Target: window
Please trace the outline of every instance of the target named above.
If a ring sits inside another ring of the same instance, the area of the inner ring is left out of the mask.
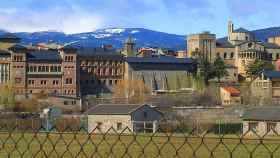
[[[64,105],[68,105],[68,101],[64,101]]]
[[[113,84],[113,80],[109,80],[109,85],[112,85]]]
[[[34,80],[28,80],[28,84],[30,85],[34,85]]]
[[[72,84],[73,83],[72,78],[66,78],[66,82],[64,83],[68,84]]]
[[[279,54],[276,54],[276,59],[279,59]]]
[[[23,79],[19,78],[15,78],[15,83],[17,84],[21,83],[21,80]]]
[[[122,124],[123,123],[119,122],[117,124],[117,130],[122,130]]]
[[[225,51],[224,55],[224,59],[228,58],[227,57],[227,53]]]
[[[249,125],[249,131],[253,131],[256,132],[258,124],[258,122],[250,122]]]
[[[220,57],[220,53],[218,52],[217,51],[216,57]]]
[[[41,80],[41,85],[46,85],[47,81],[45,80]]]
[[[274,132],[276,128],[276,123],[274,122],[268,122],[267,125],[267,132],[271,132],[270,131]]]
[[[58,85],[59,81],[57,80],[53,80],[53,85]]]
[[[234,58],[234,54],[235,53],[231,52],[230,57],[232,60]]]
[[[254,45],[252,43],[248,43],[248,47],[250,48]]]
[[[101,130],[102,124],[102,122],[97,122],[96,128],[99,130]]]

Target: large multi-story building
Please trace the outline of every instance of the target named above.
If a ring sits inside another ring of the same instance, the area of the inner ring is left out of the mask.
[[[78,47],[74,45],[67,45],[56,48],[58,49],[38,48],[28,47],[20,44],[20,39],[12,34],[0,35],[0,84],[11,83],[13,84],[15,92],[18,96],[28,96],[40,93],[51,94],[59,96],[70,96],[74,97],[93,94],[104,93],[111,93],[114,87],[120,80],[140,78],[154,90],[169,90],[173,89],[186,88],[184,84],[185,78],[195,71],[196,66],[193,60],[185,58],[176,58],[172,56],[142,57],[137,57],[135,51],[133,38],[130,38],[125,42],[123,51],[118,51],[109,46],[104,45],[100,48],[88,48]]]
[[[16,94],[24,96],[40,93],[56,94],[63,95],[75,96],[79,94],[79,84],[76,84],[79,76],[77,69],[79,69],[79,65],[77,65],[77,56],[76,49],[68,46],[66,46],[56,50],[31,50],[24,46],[19,44],[20,39],[11,34],[5,34],[0,37],[1,60],[0,69],[0,79],[2,84],[9,83],[13,84],[14,88]]]
[[[220,57],[224,59],[225,63],[236,67],[238,72],[239,76],[246,77],[246,67],[251,63],[257,59],[262,60],[270,61],[274,64],[279,57],[280,53],[280,43],[279,41],[280,37],[274,37],[267,39],[268,42],[260,41],[256,41],[254,35],[249,31],[243,28],[235,29],[233,23],[230,21],[228,25],[228,38],[216,39],[215,35],[208,32],[206,32],[199,34],[192,35],[188,37],[188,57],[191,57],[194,53],[198,52],[209,59],[209,61],[214,61],[216,57]]]
[[[103,93],[107,93],[112,91],[114,85],[116,85],[119,81],[123,79],[124,67],[123,61],[123,57],[120,52],[119,52],[114,49],[104,46],[101,48],[82,48],[78,50],[79,57],[80,71],[80,80],[81,92],[83,95],[92,94],[96,94],[101,92]]]

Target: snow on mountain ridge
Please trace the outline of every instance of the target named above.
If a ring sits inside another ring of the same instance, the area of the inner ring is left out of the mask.
[[[110,29],[106,29],[103,31],[109,33],[114,34],[119,34],[126,31],[124,30],[126,29],[118,28],[114,28]]]

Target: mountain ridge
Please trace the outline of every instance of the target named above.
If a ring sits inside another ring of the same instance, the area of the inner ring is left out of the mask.
[[[14,34],[21,38],[23,43],[28,44],[37,44],[37,43],[53,41],[59,43],[66,43],[75,42],[81,46],[86,47],[98,47],[104,44],[110,44],[117,48],[122,48],[125,40],[130,36],[135,39],[136,47],[162,47],[171,49],[180,50],[186,49],[186,35],[179,35],[146,29],[144,28],[125,28],[109,27],[111,28],[98,29],[94,31],[90,32],[77,33],[73,34],[67,34],[63,32],[54,30],[33,32],[15,32]],[[280,27],[268,27],[270,28],[265,28],[251,31],[255,36],[257,40],[264,41],[269,37],[276,36],[280,36]],[[8,31],[0,29],[0,34]],[[225,36],[224,38],[220,38],[217,40],[226,40]]]

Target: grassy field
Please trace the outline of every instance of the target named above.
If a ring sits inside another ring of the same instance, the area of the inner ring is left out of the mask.
[[[228,158],[226,157],[243,158],[250,157],[250,153],[252,153],[253,158],[266,158],[272,156],[269,154],[276,150],[273,154],[274,157],[280,157],[280,149],[277,150],[280,144],[280,140],[274,138],[270,138],[261,141],[253,138],[248,138],[240,140],[238,137],[233,135],[222,138],[213,135],[203,138],[197,137],[171,136],[167,137],[164,135],[140,135],[136,136],[126,135],[106,135],[70,134],[46,134],[42,133],[34,134],[33,133],[17,134],[0,133],[0,157],[24,157],[28,158],[33,157],[39,158],[48,157],[54,158],[59,157],[71,158],[72,157],[80,157],[82,158],[93,157],[161,157],[171,158],[172,157],[182,157],[187,158],[189,157],[204,158],[212,157],[217,158]]]

